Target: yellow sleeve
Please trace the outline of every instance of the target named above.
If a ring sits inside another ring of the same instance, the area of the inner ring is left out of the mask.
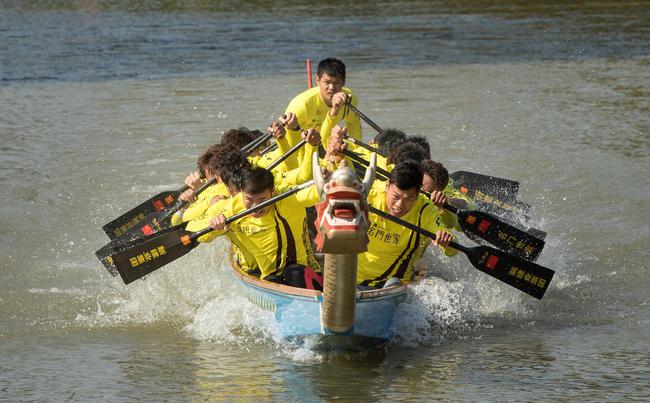
[[[220,214],[224,214],[227,217],[232,217],[235,213],[235,201],[236,197],[233,198],[219,201],[211,206],[201,215],[195,219],[188,222],[185,228],[187,231],[194,232],[202,230],[208,227],[210,219]],[[227,232],[223,230],[219,231],[215,230],[198,238],[198,242],[210,242]]]
[[[221,182],[206,188],[199,196],[197,200],[186,209],[182,216],[182,220],[183,222],[192,220],[202,215],[212,204],[212,198],[219,196],[226,198],[230,196],[227,187]]]
[[[307,90],[293,98],[290,102],[285,111],[285,114],[290,112],[296,115],[298,123],[302,129],[307,129],[309,121],[308,119],[310,98],[313,91]],[[287,129],[287,133],[286,135],[289,146],[291,146],[297,143],[301,140],[300,135],[300,131],[295,131]]]
[[[442,230],[451,234],[454,235],[453,231],[444,224],[443,219],[440,214],[437,207],[432,203],[423,195],[420,196],[425,199],[429,206],[430,211],[426,214],[424,216],[422,227],[428,231],[435,234],[438,230]],[[450,247],[445,248],[441,248],[446,256],[455,256],[458,252],[457,250]]]
[[[312,88],[296,96],[289,104],[286,109],[285,113],[294,113],[301,129],[304,130],[311,127],[309,124],[311,119],[310,115],[311,98],[314,94],[314,89]],[[301,130],[292,130],[286,129],[286,134],[284,138],[286,142],[286,147],[285,152],[301,140]],[[287,158],[283,163],[285,171],[297,168],[302,157],[302,153],[299,149],[297,152]]]
[[[298,185],[303,183],[313,178],[312,163],[312,154],[318,151],[318,147],[314,146],[307,142],[303,147],[303,153],[302,160],[298,168],[292,170],[285,173],[285,174],[281,179],[289,184]]]
[[[301,190],[296,193],[295,198],[296,202],[300,205],[304,207],[312,207],[320,201],[320,197],[316,185],[313,185],[309,187]]]
[[[441,223],[448,229],[456,229],[460,230],[460,228],[457,215],[445,209],[441,212],[439,212],[439,214],[441,219]]]
[[[288,152],[293,145],[289,143],[288,135],[286,135],[280,139],[276,141],[279,147],[273,152],[272,161],[268,164],[263,167],[265,168]],[[298,162],[297,155],[300,150],[290,156],[277,166],[274,169],[274,171],[285,172],[298,167]],[[300,137],[300,132],[295,132],[298,133],[298,137]],[[287,134],[289,131],[287,129]]]
[[[282,151],[278,148],[274,150],[267,153],[263,155],[254,157],[249,159],[252,165],[263,168],[266,168],[270,165],[282,155]]]
[[[295,194],[284,199],[277,203],[286,206],[289,208],[301,208],[312,207],[320,201],[320,197],[317,189],[315,185],[313,185],[299,191]],[[285,188],[283,192],[278,192],[277,194],[286,192],[290,188]]]
[[[332,130],[336,123],[340,121],[341,117],[340,118],[341,113],[335,117],[331,117],[328,111],[319,131],[322,140],[323,146],[327,149],[331,135]]]
[[[183,221],[183,216],[184,210],[179,210],[172,215],[171,220],[171,226],[175,226],[181,224]]]

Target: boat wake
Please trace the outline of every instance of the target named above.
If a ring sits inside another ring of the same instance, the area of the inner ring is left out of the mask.
[[[320,351],[323,342],[318,337],[287,341],[283,337],[272,312],[250,302],[241,293],[227,261],[227,243],[218,241],[209,247],[199,248],[193,253],[191,264],[182,260],[148,278],[125,287],[116,279],[97,295],[96,311],[80,312],[75,320],[80,325],[93,328],[149,325],[170,326],[199,341],[230,345],[247,350],[249,346],[274,351],[292,361],[303,362],[321,361],[325,358]],[[409,289],[407,300],[399,306],[388,347],[416,348],[423,346],[437,346],[468,338],[479,338],[491,328],[526,322],[531,319],[528,297],[500,284],[476,271],[458,259],[450,258],[428,251],[423,259],[425,267],[430,267],[429,277]]]

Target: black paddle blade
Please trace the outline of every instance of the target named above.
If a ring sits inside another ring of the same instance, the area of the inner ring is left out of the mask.
[[[109,272],[114,277],[118,275],[119,273],[113,260],[112,256],[118,253],[137,246],[143,241],[140,238],[132,239],[121,237],[110,242],[100,249],[95,252],[95,254],[102,264]],[[156,235],[159,235],[185,228],[183,224],[177,226],[168,228],[158,232]]]
[[[103,230],[111,240],[113,240],[125,234],[133,227],[144,220],[150,214],[163,211],[173,205],[179,198],[181,191],[166,191],[160,193],[120,216],[102,227]]]
[[[518,257],[533,261],[537,259],[545,244],[543,240],[535,237],[524,231],[495,218],[489,214],[478,211],[470,211],[460,210],[457,212],[459,224],[469,238],[478,242],[481,239],[501,249]]]
[[[115,253],[109,257],[126,285],[148,274],[186,254],[198,245],[199,243],[190,239],[191,233],[179,227],[173,227],[168,231],[148,237],[143,240],[138,240],[136,245],[122,250]]]
[[[112,242],[121,242],[139,239],[155,234],[169,227],[171,223],[172,216],[177,209],[173,209],[165,210],[147,215],[143,220],[132,227],[124,234],[114,239]]]
[[[465,194],[478,201],[483,201],[491,204],[495,204],[507,210],[517,208],[521,209],[526,204],[515,200],[519,189],[519,183],[515,181],[464,171],[456,171],[449,175],[453,180],[453,186]],[[519,202],[519,207],[514,205]]]
[[[512,210],[506,210],[495,205],[482,202],[475,202],[478,209],[487,213],[492,214],[498,217],[503,221],[518,228],[532,236],[539,239],[544,240],[548,234],[545,231],[532,227],[528,223],[530,217],[524,214],[520,214]]]
[[[538,299],[542,298],[548,287],[555,272],[552,270],[521,258],[516,257],[491,247],[487,246],[479,246],[464,249],[471,263],[479,270],[518,289],[523,292]]]

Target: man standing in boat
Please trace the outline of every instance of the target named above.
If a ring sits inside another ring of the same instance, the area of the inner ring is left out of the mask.
[[[287,128],[286,137],[291,147],[301,140],[300,131],[314,128],[321,133],[324,146],[326,147],[329,141],[326,131],[320,129],[327,115],[336,122],[344,120],[350,137],[361,140],[361,128],[359,116],[345,106],[349,101],[356,107],[357,99],[350,88],[344,87],[346,78],[346,68],[343,62],[334,58],[325,58],[318,63],[316,78],[316,86],[305,91],[298,95],[291,101],[286,109],[284,122]],[[302,158],[300,150],[296,155],[287,160],[289,168],[295,168]]]

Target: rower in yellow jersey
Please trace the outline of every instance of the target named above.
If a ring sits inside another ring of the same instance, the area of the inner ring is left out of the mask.
[[[447,255],[452,255],[458,252],[448,247],[449,242],[453,239],[450,229],[444,225],[438,207],[447,202],[444,197],[433,201],[420,194],[419,190],[423,175],[420,163],[412,160],[405,160],[395,166],[387,183],[376,181],[369,193],[368,204],[372,206],[436,234],[436,244],[442,248]],[[361,286],[380,287],[393,277],[403,282],[412,280],[414,263],[421,257],[430,240],[400,225],[384,219],[371,213],[368,234],[369,240],[368,251],[359,255],[358,264],[357,281]]]
[[[327,146],[329,139],[321,128],[326,116],[330,115],[337,122],[344,120],[348,130],[348,135],[361,141],[361,128],[359,116],[344,105],[349,101],[355,106],[357,105],[357,98],[349,88],[345,87],[346,72],[344,63],[334,58],[327,58],[320,61],[318,65],[316,79],[317,86],[307,90],[298,95],[291,101],[286,109],[287,123],[287,140],[290,147],[300,140],[300,129],[304,130],[312,128],[318,129],[323,137],[324,146]],[[294,169],[302,158],[300,151],[294,158],[289,159],[287,165]]]
[[[217,144],[210,147],[203,153],[199,157],[197,161],[198,170],[186,177],[185,182],[189,189],[184,192],[180,195],[180,200],[192,202],[186,210],[180,210],[172,216],[171,224],[174,225],[199,217],[206,209],[219,200],[230,197],[231,193],[227,185],[230,179],[231,173],[239,170],[248,162],[243,158],[232,158],[239,150],[228,144]],[[206,181],[216,176],[217,183],[210,186],[198,195],[194,192]]]
[[[188,176],[184,182],[191,188],[181,194],[181,200],[193,202],[188,208],[175,214],[172,219],[172,225],[199,218],[210,206],[219,200],[229,198],[240,191],[229,185],[231,177],[243,169],[249,168],[260,160],[247,157],[238,149],[226,144],[218,144],[212,146],[199,157],[197,164],[199,169]],[[303,137],[307,142],[304,146],[304,156],[299,167],[287,172],[281,172],[278,165],[273,171],[277,190],[282,191],[288,187],[303,183],[312,178],[311,163],[310,155],[317,150],[321,141],[320,134],[313,129],[303,133]],[[205,182],[215,175],[219,181],[206,189],[198,196],[193,193]],[[235,132],[241,129],[231,129],[227,133]]]
[[[274,187],[274,179],[272,174],[263,168],[256,167],[244,172],[242,191],[234,197],[209,209],[207,219],[190,221],[185,230],[194,231],[205,228],[207,224],[216,230],[200,238],[198,242],[209,242],[219,236],[227,234],[229,238],[240,250],[249,266],[260,269],[262,279],[277,282],[282,282],[285,269],[302,270],[308,267],[320,271],[314,256],[308,235],[305,208],[315,205],[320,199],[315,186],[307,188],[266,208],[235,221],[228,226],[225,225],[226,218],[246,209],[253,207],[273,197]]]

